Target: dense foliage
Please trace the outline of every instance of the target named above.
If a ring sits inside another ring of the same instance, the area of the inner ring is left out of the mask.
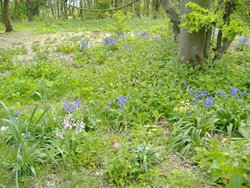
[[[246,38],[241,38],[223,59],[208,65],[207,69],[202,71],[185,64],[173,64],[177,51],[177,46],[173,39],[173,34],[165,21],[144,20],[142,25],[137,22],[140,30],[131,30],[121,15],[117,15],[116,20],[110,31],[86,32],[70,35],[65,38],[49,38],[43,42],[33,42],[31,49],[25,46],[0,51],[0,96],[1,100],[0,117],[0,187],[34,187],[38,186],[75,187],[110,187],[119,186],[142,187],[150,186],[155,187],[206,187],[214,186],[245,187],[250,186],[250,160],[249,93],[249,46]],[[30,49],[34,54],[27,59],[21,57],[26,55]],[[62,28],[67,26],[60,22]],[[74,28],[80,30],[85,28]]]

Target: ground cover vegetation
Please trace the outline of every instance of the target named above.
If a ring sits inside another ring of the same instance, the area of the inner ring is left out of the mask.
[[[136,19],[124,15],[124,12],[117,12],[112,19],[96,20],[39,21],[27,23],[14,23],[17,32],[29,32],[28,40],[14,43],[1,49],[0,54],[0,107],[0,187],[7,187],[250,187],[250,137],[249,114],[249,72],[250,50],[248,36],[238,36],[229,50],[220,60],[213,60],[213,53],[202,71],[199,66],[176,63],[178,46],[168,18],[163,17],[153,20],[148,18]],[[33,35],[39,36],[40,39],[31,40]]]

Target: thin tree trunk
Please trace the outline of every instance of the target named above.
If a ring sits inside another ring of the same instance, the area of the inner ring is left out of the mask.
[[[2,18],[1,22],[2,20],[2,23],[4,23],[3,14],[4,14],[3,1],[4,0],[0,0],[1,12]]]
[[[60,0],[57,0],[57,16],[59,20],[60,18]]]
[[[216,50],[216,54],[214,60],[220,60],[226,52],[230,46],[233,41],[234,40],[225,39],[223,40],[223,44],[218,50],[217,52]]]
[[[9,13],[9,0],[4,0],[4,5],[3,18],[6,29],[6,32],[12,32],[13,30],[12,26],[10,22]]]
[[[144,0],[144,11],[146,16],[149,17],[149,4],[150,4],[149,0]]]
[[[31,5],[29,5],[28,12],[28,22],[31,22],[33,19],[33,11],[31,7]]]
[[[113,3],[114,3],[113,7],[117,8],[118,6],[118,0],[114,0]]]
[[[80,15],[81,19],[83,16],[83,11],[84,10],[80,9],[80,13],[79,11]],[[80,8],[82,8],[83,8],[83,0],[80,0],[79,4],[80,2]]]
[[[205,47],[205,51],[204,49],[205,53],[205,58],[207,59],[209,56],[210,52],[210,48],[212,36],[212,28],[208,30],[206,34]]]
[[[155,11],[158,12],[160,8],[161,2],[161,0],[156,0],[155,3]]]
[[[137,18],[141,18],[141,0],[138,0],[136,3],[136,12]]]

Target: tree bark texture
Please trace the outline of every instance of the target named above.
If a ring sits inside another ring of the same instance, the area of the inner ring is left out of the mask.
[[[206,32],[205,27],[204,27],[199,30],[200,31],[190,33],[184,28],[183,27],[180,31],[180,37],[179,48],[178,57],[177,59],[182,61],[184,62],[188,62],[194,65],[199,65],[203,68],[205,64],[205,56],[206,36]],[[195,3],[204,8],[208,8],[210,0],[192,0],[193,3]],[[182,5],[182,15],[190,12],[189,8],[185,7],[186,3],[190,2],[190,0],[183,0]],[[182,19],[181,18],[181,23],[182,23],[186,20]]]
[[[176,39],[180,32],[179,23],[180,25],[180,15],[177,10],[177,9],[171,1],[172,0],[162,0],[162,5],[169,18],[172,25],[173,31],[175,36],[175,40]]]
[[[12,24],[11,26],[9,15],[9,0],[4,0],[4,5],[3,18],[6,29],[6,32],[10,32],[13,31]]]

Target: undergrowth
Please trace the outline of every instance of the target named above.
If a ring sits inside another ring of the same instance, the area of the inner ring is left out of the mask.
[[[249,125],[249,54],[249,47],[237,48],[234,54],[228,54],[220,61],[210,65],[203,71],[185,64],[173,64],[178,49],[171,32],[165,24],[153,28],[145,27],[143,31],[133,31],[126,25],[119,26],[117,33],[96,33],[89,35],[70,36],[62,41],[47,40],[44,45],[33,43],[34,56],[28,60],[19,60],[15,57],[26,53],[25,47],[1,51],[0,56],[1,88],[0,129],[0,187],[34,187],[38,186],[77,187],[112,187],[116,186],[137,187],[171,187],[210,187],[214,186],[245,187],[250,186]],[[72,59],[59,59],[51,58],[57,53],[67,54]]]

